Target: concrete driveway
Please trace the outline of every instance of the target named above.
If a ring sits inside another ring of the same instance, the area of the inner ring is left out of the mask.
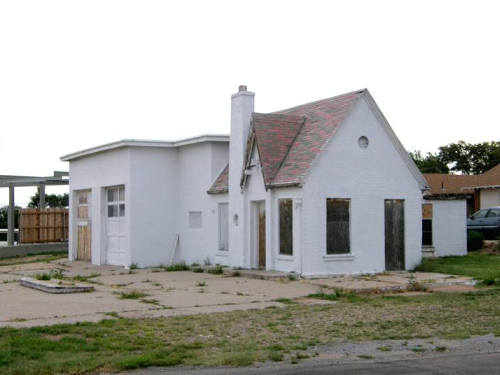
[[[121,267],[105,266],[94,266],[84,262],[60,262],[34,263],[9,266],[0,266],[0,297],[2,304],[0,311],[0,326],[22,327],[86,321],[96,321],[117,316],[128,317],[153,317],[218,312],[242,309],[264,308],[272,305],[281,306],[276,300],[282,298],[292,299],[309,295],[317,291],[319,286],[295,281],[271,281],[187,271],[177,272],[167,272],[161,269],[140,269],[129,271]],[[21,277],[50,272],[55,269],[62,269],[65,277],[100,275],[89,279],[96,290],[90,293],[62,294],[50,294],[21,286],[18,281]],[[138,291],[147,295],[136,299],[122,299],[122,294]]]
[[[469,286],[471,279],[438,274],[385,273],[378,275],[351,277],[337,277],[296,281],[285,278],[270,280],[259,279],[264,275],[258,274],[258,278],[250,278],[251,273],[240,272],[249,277],[235,277],[228,275],[216,275],[189,271],[167,272],[161,268],[126,270],[121,267],[105,266],[95,266],[85,262],[77,261],[39,262],[4,266],[0,266],[0,297],[2,304],[0,311],[0,326],[22,327],[112,319],[118,316],[140,318],[219,312],[242,309],[256,309],[283,305],[280,299],[298,299],[304,303],[333,303],[305,297],[324,289],[349,289],[358,292],[391,292],[403,290],[412,282],[425,283],[433,287],[446,287],[450,285]],[[21,286],[18,281],[21,277],[50,272],[57,269],[61,270],[65,278],[93,276],[88,280],[95,287],[95,291],[90,293],[62,294],[50,294]],[[132,299],[121,298],[133,291],[144,295]]]

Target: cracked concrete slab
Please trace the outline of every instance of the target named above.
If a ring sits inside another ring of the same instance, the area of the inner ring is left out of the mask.
[[[471,278],[452,277],[448,275],[425,273],[384,273],[377,275],[335,277],[294,281],[287,278],[276,278],[272,280],[265,280],[258,278],[233,277],[231,271],[223,275],[218,275],[188,271],[167,272],[162,268],[154,268],[127,270],[121,267],[92,265],[87,262],[77,261],[73,262],[57,260],[50,262],[27,263],[5,266],[0,266],[0,297],[2,301],[0,312],[0,326],[11,326],[20,327],[112,319],[116,316],[140,318],[149,317],[199,314],[244,309],[265,308],[271,306],[284,306],[276,300],[283,299],[295,299],[300,303],[333,303],[306,297],[311,294],[316,293],[323,288],[335,289],[337,288],[358,291],[377,290],[406,287],[410,281],[431,282],[434,287],[460,285],[471,281]],[[73,277],[79,276],[74,283],[85,283],[85,277],[91,276],[87,283],[95,288],[94,293],[57,295],[21,287],[17,281],[22,277],[49,272],[56,269],[62,270],[69,283]],[[133,299],[121,298],[132,292],[139,292]]]

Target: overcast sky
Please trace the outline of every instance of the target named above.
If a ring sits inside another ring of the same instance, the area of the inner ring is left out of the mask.
[[[0,174],[49,175],[55,170],[67,170],[68,164],[58,161],[61,155],[100,144],[126,138],[173,140],[201,134],[225,134],[229,132],[230,96],[241,83],[256,93],[256,112],[273,111],[367,87],[406,148],[433,152],[441,145],[460,140],[476,142],[500,139],[500,53],[500,8],[492,1],[265,1],[94,1],[0,1]],[[18,189],[15,203],[25,205],[34,189]],[[7,189],[0,189],[0,205],[7,203]],[[48,194],[62,188],[48,188]]]

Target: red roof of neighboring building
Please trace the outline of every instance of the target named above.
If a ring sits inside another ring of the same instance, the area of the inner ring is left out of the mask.
[[[300,184],[310,168],[314,160],[318,156],[347,115],[352,107],[363,94],[365,89],[310,103],[273,113],[267,114],[253,113],[251,130],[255,136],[266,187],[292,186]],[[228,192],[227,186],[221,187],[223,182],[227,183],[227,167],[217,179],[209,190],[208,193]]]
[[[500,164],[499,164],[482,174],[478,175],[463,175],[441,174],[423,174],[430,186],[430,190],[429,193],[433,195],[452,195],[469,194],[473,193],[474,189],[500,186]]]

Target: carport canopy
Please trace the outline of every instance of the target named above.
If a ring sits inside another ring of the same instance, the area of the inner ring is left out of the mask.
[[[69,172],[61,171],[54,171],[53,176],[42,177],[34,176],[4,175],[0,175],[0,188],[5,187],[9,188],[8,222],[7,235],[7,242],[10,247],[14,244],[14,227],[15,187],[38,186],[40,191],[40,197],[39,208],[45,208],[45,186],[58,185],[69,185]]]

